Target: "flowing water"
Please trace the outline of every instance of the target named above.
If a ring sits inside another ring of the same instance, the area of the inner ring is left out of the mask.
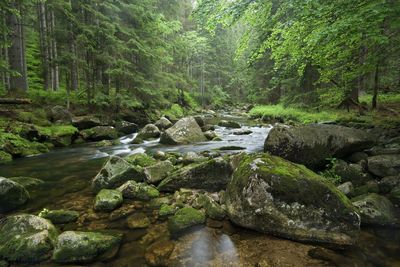
[[[238,121],[243,125],[242,129],[252,131],[251,135],[233,135],[236,130],[223,127],[216,127],[216,131],[223,141],[212,141],[180,146],[168,146],[159,144],[157,139],[138,145],[129,144],[136,134],[129,135],[121,138],[121,144],[110,147],[99,148],[92,144],[87,144],[54,150],[46,154],[15,160],[11,164],[0,167],[0,175],[5,177],[22,176],[37,177],[46,182],[36,190],[30,191],[32,200],[14,213],[24,212],[36,214],[44,208],[53,209],[68,209],[80,211],[81,217],[77,223],[65,225],[62,230],[104,230],[124,232],[124,240],[118,254],[113,260],[106,262],[97,262],[86,266],[147,266],[144,257],[146,249],[155,241],[163,240],[174,244],[175,248],[170,257],[170,266],[330,266],[334,265],[353,266],[400,266],[400,233],[399,229],[383,228],[363,229],[358,245],[349,250],[334,252],[315,245],[299,243],[253,232],[233,226],[229,221],[220,222],[208,220],[207,226],[198,228],[178,239],[170,240],[165,221],[157,220],[153,208],[136,201],[127,201],[127,206],[136,211],[145,213],[151,218],[152,224],[147,230],[129,230],[124,219],[109,222],[109,214],[96,214],[91,209],[94,197],[89,187],[91,179],[95,176],[109,155],[126,155],[143,152],[151,154],[158,150],[165,151],[186,152],[190,151],[199,152],[217,150],[221,153],[232,153],[238,151],[226,150],[219,150],[219,148],[229,146],[243,147],[243,151],[252,152],[262,151],[264,141],[271,127],[268,125],[260,126],[245,117],[223,114],[218,118],[209,118],[206,122],[215,124],[220,118]],[[36,266],[62,266],[52,263],[43,263]]]

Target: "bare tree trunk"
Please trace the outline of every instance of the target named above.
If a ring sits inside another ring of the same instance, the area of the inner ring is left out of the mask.
[[[9,62],[10,70],[18,74],[12,73],[10,79],[10,90],[15,91],[26,91],[28,88],[27,74],[25,56],[25,47],[22,20],[22,16],[19,17],[15,14],[8,14],[8,18],[7,23],[10,30],[10,37],[11,45],[9,49]],[[13,4],[13,7],[21,12],[21,7],[18,1]]]
[[[375,109],[377,108],[377,102],[379,87],[379,67],[380,63],[378,62],[376,65],[375,69],[374,82],[374,86],[372,102],[372,108]]]
[[[50,65],[49,61],[50,55],[49,57],[48,35],[47,23],[46,14],[46,7],[44,2],[40,1],[38,3],[38,10],[39,26],[40,40],[41,54],[42,66],[43,72],[42,72],[44,83],[44,89],[46,90],[50,90],[51,88]]]
[[[51,32],[52,52],[52,56],[53,61],[52,63],[53,83],[52,87],[54,91],[59,89],[59,68],[57,60],[58,60],[57,42],[54,33],[55,35],[55,23],[54,10],[51,10],[50,13]]]

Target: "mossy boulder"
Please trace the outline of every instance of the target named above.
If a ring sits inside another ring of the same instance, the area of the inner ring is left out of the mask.
[[[77,221],[79,214],[77,211],[67,210],[62,210],[64,209],[58,210],[51,210],[43,209],[39,214],[38,216],[49,220],[54,224],[64,224]]]
[[[0,150],[0,165],[3,164],[5,164],[11,162],[13,159],[12,155],[4,151]]]
[[[208,139],[204,135],[201,129],[193,117],[188,117],[180,119],[174,126],[169,128],[161,134],[160,143],[170,145],[175,145],[190,144],[190,143],[206,141]]]
[[[169,175],[159,184],[158,189],[161,191],[166,191],[173,192],[182,188],[203,189],[209,191],[216,191],[225,189],[230,179],[232,173],[232,169],[228,160],[221,157],[213,159],[203,162],[191,164],[177,170]]]
[[[26,203],[29,198],[29,194],[27,190],[23,186],[18,183],[4,177],[0,177],[0,213],[7,212],[13,210]]]
[[[109,126],[96,126],[96,127],[80,131],[80,135],[86,140],[92,141],[111,140],[118,138],[118,132],[115,127]]]
[[[392,189],[398,186],[400,186],[400,175],[395,175],[397,176],[387,176],[380,180],[379,185],[380,192],[385,194],[391,192]]]
[[[394,225],[398,222],[395,216],[395,211],[393,205],[390,200],[383,196],[379,195],[375,193],[367,194],[351,199],[353,204],[358,209],[361,216],[361,220],[362,224],[369,225]]]
[[[241,128],[241,125],[238,123],[234,121],[231,121],[223,120],[218,123],[218,126],[229,128]]]
[[[118,131],[123,134],[131,134],[137,131],[139,126],[135,123],[130,122],[126,121],[118,121],[115,126]]]
[[[201,194],[196,201],[205,211],[207,216],[213,219],[218,220],[222,220],[226,216],[226,212],[224,208],[216,201],[212,198],[206,194]]]
[[[345,195],[338,190],[333,184],[305,167],[268,154],[259,153],[248,155],[242,154],[237,163],[237,167],[227,188],[225,199],[229,218],[235,223],[243,227],[295,240],[328,243],[340,246],[352,245],[357,239],[360,227],[360,219],[355,209]]]
[[[369,181],[363,185],[355,188],[352,195],[353,197],[370,193],[379,193],[379,187],[377,182],[372,180],[373,181]]]
[[[159,211],[159,216],[164,217],[169,216],[175,214],[175,213],[177,209],[177,207],[173,205],[166,204],[162,204]]]
[[[112,211],[122,205],[123,199],[123,197],[120,191],[116,190],[108,189],[102,189],[96,196],[95,200],[94,209],[97,211],[103,211],[108,212]]]
[[[164,117],[162,117],[155,123],[155,127],[156,126],[161,130],[165,130],[171,127],[172,125],[173,127],[173,123],[171,121]]]
[[[62,106],[54,106],[52,107],[51,107],[47,115],[48,115],[48,119],[53,122],[64,123],[71,123],[72,121],[72,115],[67,108],[66,108]]]
[[[72,124],[80,130],[83,130],[91,128],[102,125],[99,118],[96,118],[98,117],[87,115],[89,116],[84,116],[74,117],[72,120]]]
[[[100,190],[104,188],[108,189],[117,187],[129,180],[142,181],[144,177],[143,169],[139,166],[133,166],[123,159],[117,156],[111,156],[107,162],[104,165],[98,174],[93,178],[92,183],[92,188],[94,192],[98,192]]]
[[[58,233],[55,227],[47,220],[37,216],[26,214],[17,215],[8,217],[4,221],[0,226],[0,258],[6,259],[7,261],[14,262],[34,263],[46,260],[50,258]]]
[[[132,199],[145,200],[151,200],[151,199],[159,197],[160,194],[156,187],[143,183],[138,183],[134,181],[127,181],[127,182],[118,188],[117,190],[121,192],[124,198]]]
[[[193,163],[199,162],[203,162],[208,160],[208,158],[201,155],[192,151],[185,153],[182,158],[182,162],[185,166],[186,165]]]
[[[0,150],[12,155],[13,157],[17,157],[33,155],[48,152],[49,150],[47,146],[41,143],[36,142],[32,142],[17,135],[10,133],[0,133]]]
[[[52,259],[56,262],[61,263],[83,263],[97,261],[107,260],[115,256],[117,253],[122,240],[122,236],[118,234],[113,234],[93,232],[66,231],[59,235],[55,247]]]
[[[137,153],[128,156],[124,158],[128,163],[142,167],[146,167],[152,165],[156,163],[156,160],[150,156],[144,153]]]
[[[9,179],[23,186],[26,190],[34,189],[44,184],[44,182],[43,180],[31,177],[9,177]]]
[[[204,224],[206,218],[204,213],[191,207],[184,207],[176,212],[174,216],[169,217],[168,222],[168,228],[170,232],[172,235],[176,235],[185,230],[188,229],[193,226],[201,224]]]
[[[394,187],[391,191],[389,195],[390,200],[394,203],[398,205],[400,205],[400,186],[395,186],[397,187]]]
[[[368,158],[368,171],[379,177],[391,176],[399,174],[400,170],[400,154],[393,154],[389,155],[379,155],[371,157]]]
[[[147,140],[156,138],[160,137],[161,132],[160,131],[158,127],[153,124],[147,124],[146,126],[139,131],[136,137],[137,138],[143,140]]]
[[[71,145],[72,141],[74,140],[78,133],[79,132],[77,128],[71,125],[51,125],[53,126],[45,127],[38,127],[40,136],[48,136],[48,138],[53,145],[57,147],[65,147]]]
[[[361,151],[372,146],[374,142],[372,137],[365,131],[336,125],[320,124],[311,124],[307,125],[303,125],[290,127],[286,126],[276,126],[270,131],[264,145],[264,151],[269,152],[274,155],[282,157],[293,162],[299,163],[311,168],[320,168],[326,165],[326,159],[334,157],[339,158],[344,157],[358,151]]]
[[[204,133],[205,137],[209,140],[213,140],[215,138],[219,136],[214,132],[216,131],[212,131],[210,130],[205,132]]]
[[[144,172],[146,179],[145,177],[146,182],[151,183],[157,183],[163,179],[171,172],[175,169],[172,163],[168,160],[164,161],[162,161],[148,167],[144,168]]]
[[[346,162],[342,160],[337,160],[333,166],[333,170],[332,171],[337,175],[341,177],[341,181],[343,182],[347,182],[349,181],[353,183],[353,185],[358,186],[363,184],[371,178],[369,174],[365,173],[362,166],[358,164],[349,164]]]

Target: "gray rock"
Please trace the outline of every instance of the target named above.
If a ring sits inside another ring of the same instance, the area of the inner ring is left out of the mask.
[[[96,196],[95,201],[94,208],[97,212],[98,211],[110,212],[121,206],[123,201],[123,197],[121,192],[117,190],[107,189],[102,189]]]
[[[205,126],[205,122],[203,117],[199,115],[197,115],[193,117],[196,121],[200,128],[204,126]]]
[[[69,110],[62,106],[53,106],[50,110],[48,114],[48,118],[53,122],[71,123],[72,119],[72,115],[69,111]]]
[[[369,174],[365,173],[362,166],[358,164],[349,164],[342,160],[337,160],[333,167],[333,170],[335,174],[341,177],[342,182],[345,182],[350,181],[356,186],[363,184],[367,181],[372,179]]]
[[[234,121],[229,121],[223,120],[218,123],[218,126],[229,128],[241,128],[241,125],[238,123]]]
[[[156,125],[152,124],[147,124],[144,128],[140,130],[136,138],[143,140],[147,140],[156,138],[160,137],[160,131],[159,129]]]
[[[347,196],[351,195],[354,191],[354,188],[352,183],[350,182],[346,182],[342,184],[337,187],[341,192]]]
[[[78,212],[70,210],[50,210],[44,209],[39,213],[39,217],[41,217],[49,220],[54,224],[64,224],[77,221],[79,214]]]
[[[13,210],[26,203],[29,198],[29,194],[27,190],[23,186],[18,183],[4,177],[0,177],[0,213],[7,212]]]
[[[230,179],[232,171],[229,161],[220,157],[203,162],[190,164],[172,173],[159,184],[158,189],[161,191],[166,191],[173,192],[182,188],[203,189],[209,191],[217,191],[225,188]]]
[[[183,155],[182,162],[185,166],[186,165],[198,162],[202,162],[208,160],[208,158],[191,151],[189,152],[188,152]]]
[[[159,191],[153,185],[149,185],[142,183],[138,183],[134,181],[128,181],[117,189],[117,190],[121,192],[124,198],[132,199],[147,200],[160,197],[159,196]]]
[[[145,168],[144,169],[145,178],[146,182],[151,183],[153,184],[158,182],[165,178],[168,174],[174,170],[174,167],[172,163],[168,160],[164,161],[162,161],[153,165],[149,166]]]
[[[368,159],[368,170],[373,174],[380,177],[391,176],[399,174],[400,170],[400,154],[392,154],[390,155],[381,155],[370,157]]]
[[[99,172],[92,181],[92,188],[94,192],[97,192],[104,188],[116,188],[124,183],[129,180],[143,181],[144,177],[143,169],[140,167],[131,165],[128,162],[121,158],[116,156],[111,156]]]
[[[95,261],[100,261],[107,260],[115,256],[117,253],[122,240],[122,236],[115,234],[109,234],[93,232],[66,231],[58,236],[57,242],[52,257],[55,262],[62,263],[85,263]]]
[[[215,138],[219,136],[213,131],[209,130],[209,131],[204,132],[205,137],[209,140],[213,140]]]
[[[99,118],[92,116],[81,116],[79,117],[74,117],[72,120],[72,124],[80,130],[83,130],[91,128],[102,125],[99,119]]]
[[[179,120],[175,125],[168,129],[162,134],[160,139],[160,143],[164,144],[173,145],[184,144],[188,144],[196,142],[206,141],[206,138],[203,133],[196,121],[193,117],[187,117]]]
[[[173,123],[165,117],[161,117],[155,124],[155,126],[156,126],[161,130],[165,130],[173,126]]]
[[[118,138],[118,132],[114,127],[110,126],[97,126],[92,128],[80,131],[80,134],[85,140],[94,141],[110,140]]]
[[[284,158],[296,163],[300,163],[312,168],[318,168],[323,167],[326,163],[326,159],[332,157],[341,158],[358,151],[361,151],[372,146],[374,142],[371,136],[365,131],[336,125],[314,124],[302,125],[294,127],[280,126],[274,127],[269,133],[264,145],[264,151]]]
[[[395,217],[395,213],[393,205],[386,197],[379,195],[375,193],[370,193],[372,194],[367,194],[357,197],[351,200],[353,204],[359,211],[361,216],[361,220],[362,224],[369,225],[393,225],[397,223],[397,221]]]
[[[122,133],[125,134],[130,134],[136,132],[138,129],[139,128],[137,124],[131,122],[125,121],[121,121],[117,122],[115,126],[116,126],[117,131]]]
[[[353,163],[358,163],[363,160],[367,160],[368,156],[368,154],[364,152],[356,152],[352,154],[348,157],[348,161],[352,162]]]
[[[398,176],[389,176],[385,177],[379,182],[379,186],[380,192],[384,194],[388,193],[395,187],[399,185],[400,185],[400,175],[396,175]]]
[[[229,218],[235,223],[243,227],[295,240],[328,243],[340,246],[353,245],[358,238],[360,219],[350,201],[327,180],[301,165],[295,164],[275,156],[261,154],[242,155],[240,161],[227,188],[226,195],[226,204]]]
[[[47,220],[37,216],[26,214],[21,214],[7,217],[0,226],[0,258],[6,259],[7,261],[14,262],[34,263],[46,260],[51,256],[51,252],[53,249],[58,233],[55,227]]]

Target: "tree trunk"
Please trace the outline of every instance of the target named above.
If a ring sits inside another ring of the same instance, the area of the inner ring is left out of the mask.
[[[48,34],[46,14],[46,7],[44,2],[40,1],[38,3],[38,17],[39,23],[40,45],[41,50],[42,72],[42,76],[44,81],[44,85],[43,85],[45,90],[50,90],[51,88],[50,67],[49,60],[50,56],[49,53],[48,38]]]
[[[7,24],[10,30],[10,37],[11,45],[9,49],[9,67],[12,72],[10,76],[10,91],[25,91],[28,89],[27,72],[25,56],[24,30],[22,23],[22,13],[20,17],[15,14],[8,14]],[[14,2],[13,7],[21,13],[21,7],[19,2]]]
[[[53,82],[52,87],[54,91],[58,90],[59,88],[59,72],[58,59],[57,42],[55,36],[55,22],[54,11],[53,8],[50,12],[51,33],[51,41],[52,45],[51,46],[52,50],[51,54],[52,54],[52,71],[53,79],[52,77]]]
[[[373,96],[372,101],[372,108],[375,109],[377,108],[377,102],[379,87],[379,67],[380,63],[378,62],[376,65],[375,69],[374,82]]]

